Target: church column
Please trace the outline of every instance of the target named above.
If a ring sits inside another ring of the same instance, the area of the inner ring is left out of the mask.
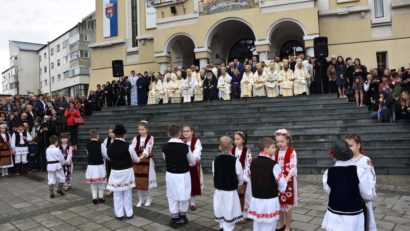
[[[194,50],[195,54],[195,58],[199,60],[199,65],[201,69],[206,67],[208,65],[208,61],[211,57],[211,50],[203,48],[197,48],[195,49]]]
[[[203,59],[199,59],[199,65],[200,69],[205,68],[206,68],[206,67],[208,64],[208,59],[206,58],[201,58]]]
[[[160,73],[162,73],[163,74],[168,67],[168,66],[170,62],[170,57],[168,55],[160,54],[155,54],[156,61],[159,65],[160,63]]]
[[[308,35],[303,37],[304,41],[305,50],[305,54],[306,58],[308,56],[314,57],[314,44],[313,40],[314,38],[320,36],[317,34],[313,34],[315,35]]]
[[[255,47],[257,52],[259,56],[259,62],[263,62],[268,63],[268,58],[269,60],[268,53],[269,53],[271,49],[270,44],[270,42],[265,40],[266,41],[255,41]]]

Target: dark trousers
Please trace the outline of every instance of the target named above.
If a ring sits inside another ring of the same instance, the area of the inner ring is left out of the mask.
[[[72,146],[73,145],[77,145],[78,141],[78,125],[73,125],[75,126],[68,126],[68,129],[70,133],[70,138]]]

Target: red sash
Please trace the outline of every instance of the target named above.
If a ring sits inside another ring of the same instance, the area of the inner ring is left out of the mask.
[[[10,148],[10,138],[8,134],[6,134],[6,142],[3,138],[1,134],[0,135],[0,165],[10,165],[12,164],[12,160]]]
[[[191,196],[194,196],[201,195],[201,188],[200,175],[201,165],[199,161],[194,165],[196,166],[190,166],[189,171],[190,169],[191,181]],[[192,153],[195,149],[195,146],[198,139],[194,135],[191,140],[190,149]],[[184,140],[185,142],[187,141],[185,140]]]
[[[292,176],[287,184],[287,185],[286,189],[284,193],[279,193],[279,197],[280,201],[281,204],[292,205],[294,204],[294,177]],[[284,166],[281,166],[282,172],[283,173],[285,177],[289,174],[290,166],[290,159],[292,152],[293,154],[294,149],[290,148],[287,148],[284,158]],[[275,154],[275,161],[279,163],[278,157],[279,153],[279,149]]]
[[[141,159],[139,163],[133,163],[133,166],[136,184],[136,189],[139,190],[148,190],[149,184],[149,177],[150,161],[150,157],[151,159],[153,155],[152,151],[147,158],[145,158]],[[149,141],[151,137],[150,135],[147,136],[145,142],[143,146],[140,145],[140,141],[141,137],[139,134],[136,138],[137,142],[135,150],[139,158],[141,154],[142,154],[144,149],[145,149],[146,145]]]

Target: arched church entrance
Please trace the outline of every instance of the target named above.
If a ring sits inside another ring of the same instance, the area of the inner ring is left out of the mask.
[[[170,64],[171,64],[175,67],[179,66],[188,67],[192,65],[192,64],[196,64],[199,63],[195,59],[195,52],[194,54],[195,45],[193,41],[188,35],[184,34],[177,34],[179,35],[175,35],[169,39],[166,46],[166,50],[169,56],[170,60]]]
[[[268,38],[270,38],[271,46],[271,53],[273,57],[287,58],[291,55],[297,54],[305,52],[304,41],[303,37],[305,36],[305,32],[301,24],[295,21],[288,19],[284,19],[274,23],[269,32]]]

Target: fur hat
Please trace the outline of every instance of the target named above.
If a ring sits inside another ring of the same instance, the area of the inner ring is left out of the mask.
[[[337,160],[344,161],[350,160],[353,156],[353,153],[346,141],[342,140],[338,140],[329,151],[329,155],[333,157],[333,158]]]
[[[123,125],[121,124],[117,124],[116,126],[115,124],[113,131],[115,135],[121,136],[127,133],[127,131]]]

